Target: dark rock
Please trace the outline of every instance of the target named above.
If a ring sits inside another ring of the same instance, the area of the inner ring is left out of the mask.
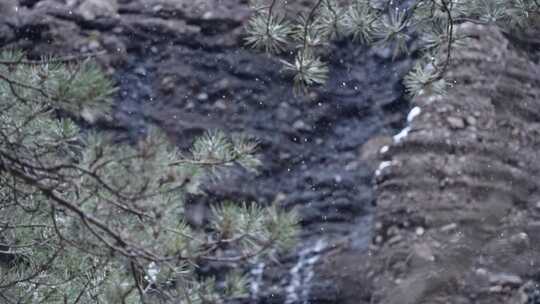
[[[450,116],[446,118],[446,120],[452,129],[461,129],[465,127],[465,122],[462,118],[453,116]]]
[[[116,0],[84,0],[77,8],[74,13],[80,14],[85,21],[91,21],[95,20],[99,18],[118,18],[118,4]]]

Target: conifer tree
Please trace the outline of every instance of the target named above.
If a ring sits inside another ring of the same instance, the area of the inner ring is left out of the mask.
[[[437,93],[443,93],[450,86],[444,77],[448,65],[452,59],[452,49],[466,42],[467,37],[458,32],[456,25],[466,22],[481,24],[495,24],[507,31],[521,31],[534,24],[539,25],[540,2],[536,0],[416,0],[410,1],[388,0],[317,0],[311,1],[311,6],[297,18],[287,18],[291,1],[277,0],[252,0],[251,5],[254,12],[246,28],[246,45],[271,53],[284,56],[283,62],[285,69],[293,72],[296,92],[304,92],[310,87],[324,84],[328,76],[329,69],[324,59],[324,51],[330,41],[338,39],[351,39],[362,44],[387,44],[393,48],[393,58],[408,53],[414,36],[420,38],[422,57],[403,81],[409,95],[414,96],[427,90]],[[287,58],[287,53],[294,53],[293,58]]]
[[[2,51],[0,58],[0,303],[218,303],[226,297],[237,296],[245,292],[245,279],[240,271],[230,271],[227,279],[218,281],[198,273],[198,265],[211,262],[236,263],[256,256],[273,254],[278,250],[289,247],[295,235],[296,218],[294,212],[285,212],[274,206],[264,208],[254,204],[240,204],[228,202],[213,207],[211,222],[205,230],[192,229],[187,223],[184,199],[186,194],[199,192],[202,184],[210,181],[219,182],[226,167],[239,166],[254,172],[260,164],[256,156],[257,143],[245,137],[232,137],[218,131],[209,133],[195,140],[190,151],[179,151],[158,128],[150,128],[147,135],[135,144],[113,142],[112,137],[92,130],[82,130],[76,122],[81,115],[87,118],[110,115],[115,86],[90,59],[70,58],[47,58],[37,61],[26,60],[19,52]]]

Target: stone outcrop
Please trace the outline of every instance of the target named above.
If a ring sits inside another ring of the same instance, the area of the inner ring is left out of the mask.
[[[540,277],[540,169],[540,66],[524,51],[510,42],[499,29],[466,23],[460,26],[460,31],[469,36],[464,46],[456,49],[447,77],[454,81],[446,96],[435,96],[428,92],[412,101],[422,111],[412,120],[408,136],[397,144],[391,145],[383,157],[387,162],[376,181],[377,201],[374,259],[370,260],[373,273],[373,297],[370,303],[400,304],[443,303],[526,303],[528,286],[534,286]]]

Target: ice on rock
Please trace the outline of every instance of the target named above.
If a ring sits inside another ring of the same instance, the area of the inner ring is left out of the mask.
[[[417,106],[415,106],[409,113],[407,117],[407,122],[410,123],[421,113],[421,108]]]
[[[375,175],[378,176],[383,172],[381,171],[388,167],[392,165],[392,162],[390,161],[384,161],[382,162],[381,162],[378,168],[375,172]]]

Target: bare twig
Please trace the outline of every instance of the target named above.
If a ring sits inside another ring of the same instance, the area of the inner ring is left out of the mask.
[[[0,60],[0,64],[5,65],[40,65],[45,64],[66,63],[79,61],[85,59],[97,57],[103,55],[107,53],[106,51],[101,51],[97,52],[84,54],[73,55],[55,58],[38,60],[24,60],[22,55],[18,60]]]

